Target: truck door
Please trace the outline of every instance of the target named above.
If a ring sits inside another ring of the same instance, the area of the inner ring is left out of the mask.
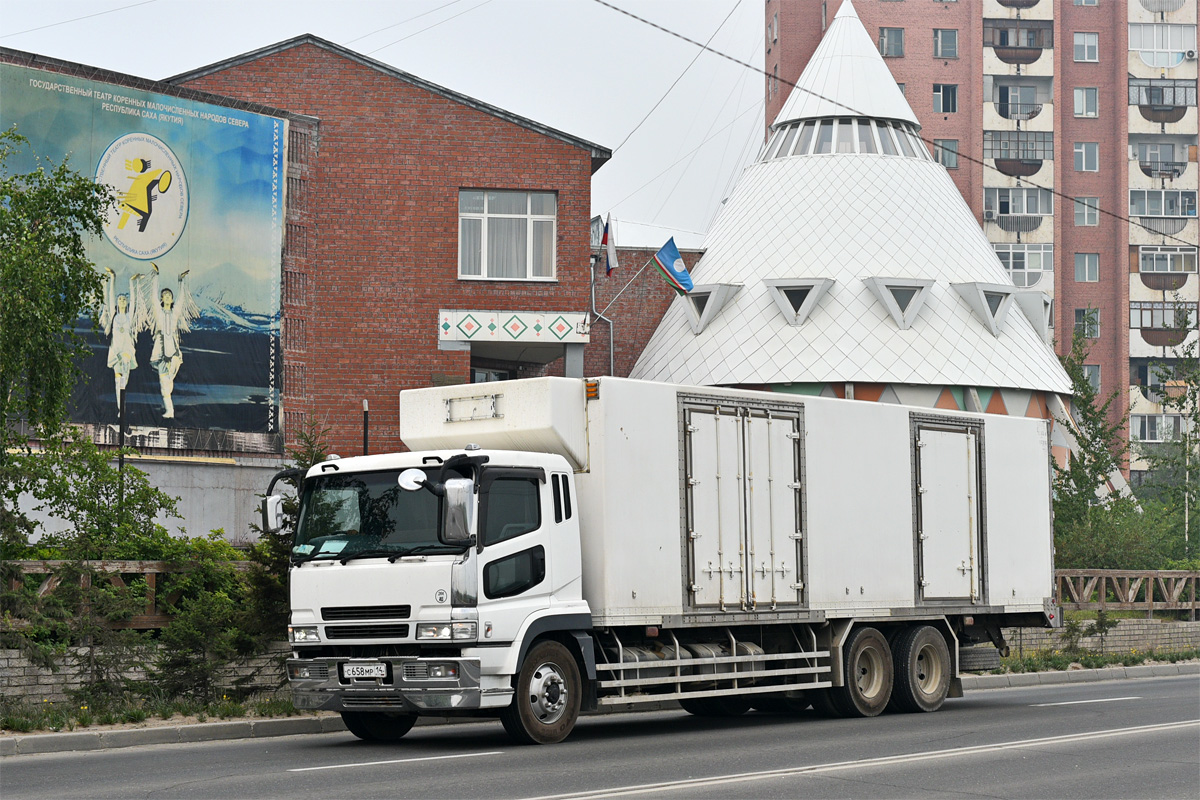
[[[528,614],[545,608],[550,604],[552,563],[546,515],[544,511],[546,489],[545,472],[539,468],[485,467],[480,474],[480,517],[478,527],[479,544],[482,548],[479,558],[479,616],[481,641],[506,642],[513,641]]]
[[[803,603],[801,522],[800,409],[739,404],[727,406],[689,401],[683,406],[687,572],[691,607],[715,607],[725,611],[760,610]]]
[[[977,431],[971,428],[957,428],[918,426],[916,438],[917,458],[917,549],[919,568],[919,594],[922,600],[968,600],[973,603],[982,601],[982,588],[980,584],[982,544],[980,520],[981,505]]]

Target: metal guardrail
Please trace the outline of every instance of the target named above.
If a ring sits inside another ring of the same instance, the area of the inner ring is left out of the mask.
[[[1200,582],[1200,571],[1176,570],[1055,570],[1055,601],[1065,610],[1145,610],[1150,617],[1156,611],[1188,611],[1193,619],[1200,607],[1197,596]]]
[[[80,577],[81,586],[89,586],[94,574],[100,575],[115,587],[126,588],[129,582],[141,578],[147,583],[146,602],[143,612],[123,621],[109,623],[110,628],[121,629],[149,630],[164,627],[172,619],[165,609],[179,599],[180,593],[174,592],[164,597],[158,592],[160,576],[187,573],[196,568],[197,564],[156,561],[122,560],[103,560],[78,562],[59,560],[9,561],[8,565],[16,567],[17,571],[8,581],[10,591],[18,591],[28,575],[45,575],[37,590],[37,596],[42,597],[49,595],[61,584],[62,577],[56,572],[67,565],[79,564],[84,570]],[[230,562],[235,570],[247,571],[250,561]],[[14,628],[24,627],[23,620],[15,619],[8,622]]]

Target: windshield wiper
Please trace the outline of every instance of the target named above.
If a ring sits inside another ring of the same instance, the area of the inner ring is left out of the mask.
[[[344,566],[348,561],[361,558],[384,557],[389,557],[397,554],[394,550],[382,548],[375,548],[371,549],[366,549],[343,555],[339,559]]]
[[[455,552],[454,548],[449,550],[447,545],[439,543],[429,544],[418,545],[402,552],[396,553],[389,557],[389,561],[393,563],[399,558],[428,552],[439,551],[447,554]]]
[[[332,559],[339,555],[337,552],[325,551],[305,555],[303,554],[299,555],[293,554],[291,558],[292,565],[296,565],[320,558],[327,558]]]

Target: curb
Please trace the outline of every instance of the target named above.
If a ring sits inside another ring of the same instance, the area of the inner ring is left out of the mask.
[[[340,732],[347,730],[339,715],[327,714],[320,716],[263,720],[230,721],[91,732],[48,733],[0,737],[0,757],[20,755],[103,750],[145,745],[200,742]],[[1001,675],[965,675],[961,677],[964,690],[974,690],[1183,675],[1200,675],[1200,663],[1189,663],[1034,673],[1016,673]],[[675,701],[609,707],[600,714],[672,710],[680,708]],[[490,722],[488,718],[478,719],[423,717],[416,722],[421,726]]]

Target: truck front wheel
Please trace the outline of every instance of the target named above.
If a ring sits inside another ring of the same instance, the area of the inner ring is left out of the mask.
[[[947,696],[951,679],[951,662],[949,649],[943,636],[932,626],[922,625],[904,631],[896,641],[893,656],[895,667],[895,682],[891,704],[896,709],[909,712],[932,712],[940,708]]]
[[[545,641],[535,644],[525,658],[516,684],[513,703],[501,712],[501,721],[508,734],[517,742],[530,744],[547,744],[560,742],[569,735],[577,721],[581,704],[581,681],[576,661],[566,647],[554,641]]]
[[[855,629],[847,641],[843,653],[843,672],[844,686],[829,689],[829,698],[843,717],[869,717],[879,715],[888,704],[893,688],[893,661],[890,648],[886,639],[878,629],[871,627]]]
[[[340,713],[348,730],[357,737],[365,741],[376,741],[387,742],[398,741],[409,732],[416,722],[416,714],[401,714],[386,712],[356,712],[344,711]]]

